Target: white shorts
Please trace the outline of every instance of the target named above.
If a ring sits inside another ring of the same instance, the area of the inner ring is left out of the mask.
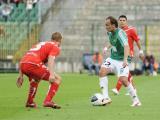
[[[108,67],[111,71],[112,72],[116,74],[117,74],[118,77],[123,76],[124,76],[128,77],[129,73],[129,68],[127,65],[124,69],[122,65],[123,63],[123,61],[120,61],[109,58],[107,58],[103,63],[101,66],[102,67],[104,67],[108,69]]]

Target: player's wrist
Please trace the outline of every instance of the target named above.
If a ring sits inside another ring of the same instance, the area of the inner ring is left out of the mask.
[[[103,50],[106,51],[109,49],[106,47],[105,46]]]
[[[49,82],[52,83],[53,83],[55,79],[56,79],[54,74],[50,74],[49,78]]]
[[[103,49],[103,54],[107,54],[106,53],[108,49],[109,48],[105,47]]]
[[[140,49],[139,52],[139,54],[143,54],[144,53],[142,49]]]

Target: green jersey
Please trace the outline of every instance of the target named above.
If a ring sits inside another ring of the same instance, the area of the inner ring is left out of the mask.
[[[128,39],[126,34],[122,29],[118,28],[112,33],[113,32],[108,32],[109,40],[109,41],[112,46],[111,51],[111,58],[117,60],[123,60],[124,58],[124,46],[127,45],[128,45]]]

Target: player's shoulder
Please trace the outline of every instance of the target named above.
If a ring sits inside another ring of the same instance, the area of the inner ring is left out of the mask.
[[[46,44],[53,46],[58,48],[58,46],[55,42],[49,41],[47,41]]]
[[[50,44],[52,46],[52,50],[56,51],[60,51],[60,48],[57,43],[50,41],[47,43]]]
[[[120,28],[118,28],[118,32],[124,32],[124,30]]]
[[[118,33],[118,37],[121,39],[126,39],[127,35],[125,31],[123,29],[119,28]]]
[[[119,35],[124,34],[126,35],[125,31],[123,29],[119,28],[118,29],[118,33]]]
[[[107,32],[107,35],[111,35],[111,32]]]
[[[132,31],[136,31],[136,28],[133,26],[128,26],[128,30]]]

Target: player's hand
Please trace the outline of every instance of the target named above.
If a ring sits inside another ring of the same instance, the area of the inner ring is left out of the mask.
[[[104,47],[103,52],[104,55],[108,54],[107,53],[108,48],[106,47]]]
[[[49,80],[50,83],[53,83],[54,82],[56,78],[55,75],[50,75]]]
[[[144,54],[143,50],[139,50],[139,56],[141,55],[145,55]]]
[[[19,76],[17,79],[17,80],[16,84],[19,89],[22,85],[23,83],[23,76]]]
[[[139,52],[139,56],[142,61],[144,58],[144,54],[143,50],[140,50]]]
[[[124,69],[126,66],[128,66],[128,64],[127,60],[124,60],[122,65]]]

